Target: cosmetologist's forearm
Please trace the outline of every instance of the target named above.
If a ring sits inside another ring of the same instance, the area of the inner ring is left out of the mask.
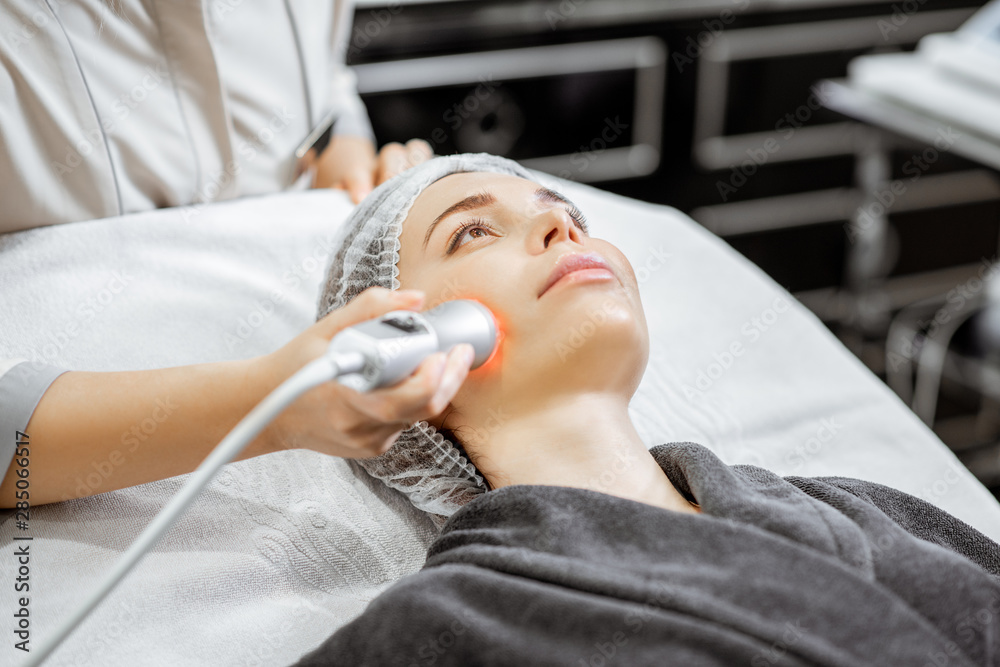
[[[15,485],[27,463],[30,506],[72,499],[136,485],[193,471],[236,424],[279,383],[266,371],[265,356],[252,359],[199,364],[151,370],[116,372],[67,372],[57,377],[40,400],[26,428],[28,447],[18,449],[0,487],[0,507],[15,507],[24,489]],[[273,451],[271,429],[267,428],[234,459],[241,460]]]

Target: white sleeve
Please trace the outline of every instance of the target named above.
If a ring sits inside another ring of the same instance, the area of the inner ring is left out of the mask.
[[[366,109],[357,90],[357,79],[355,73],[346,66],[346,57],[351,36],[354,14],[354,2],[341,0],[335,3],[330,61],[330,107],[338,111],[339,115],[332,132],[335,135],[351,135],[364,137],[377,144]]]
[[[333,127],[332,134],[337,135],[352,135],[367,138],[377,147],[377,142],[365,107],[357,91],[355,74],[345,66],[339,65],[334,72],[334,80],[332,86],[333,96],[333,107],[340,112]]]
[[[69,369],[46,363],[34,363],[22,358],[0,359],[0,480],[6,475],[14,455],[18,438],[18,431],[24,432],[33,413],[41,398],[55,379]]]

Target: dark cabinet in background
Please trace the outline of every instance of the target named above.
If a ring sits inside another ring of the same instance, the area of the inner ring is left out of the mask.
[[[844,76],[850,59],[866,53],[912,49],[923,35],[954,30],[984,3],[965,0],[911,0],[892,2],[814,0],[754,1],[555,0],[549,1],[454,0],[446,2],[362,2],[357,11],[348,54],[380,142],[426,138],[438,153],[487,151],[511,157],[529,166],[636,198],[678,207],[729,242],[834,326],[844,310],[838,305],[848,243],[845,227],[862,198],[855,184],[857,144],[866,140],[863,127],[822,107],[811,88],[819,79]],[[894,254],[890,274],[904,279],[920,274],[928,291],[954,278],[947,268],[977,262],[996,253],[999,208],[997,181],[959,158],[944,155],[892,211]],[[944,244],[939,236],[943,219],[954,228]],[[897,156],[897,172],[909,157],[904,149]]]

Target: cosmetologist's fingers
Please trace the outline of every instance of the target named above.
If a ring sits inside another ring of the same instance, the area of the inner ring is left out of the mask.
[[[408,156],[407,149],[401,144],[397,142],[392,142],[383,146],[377,157],[376,184],[377,186],[405,170],[408,166]]]
[[[354,204],[358,204],[372,191],[374,181],[375,173],[371,170],[359,165],[353,168],[346,174],[343,184],[344,188],[348,190],[351,199]]]
[[[473,358],[472,345],[463,344],[452,348],[447,356],[439,352],[427,358],[410,377],[393,386],[380,389],[353,397],[351,403],[360,410],[388,423],[403,423],[410,424],[440,414],[457,393],[468,374]]]
[[[320,336],[328,341],[345,328],[380,316],[393,310],[410,310],[419,311],[423,304],[425,296],[421,290],[392,290],[382,287],[369,287],[343,307],[332,311],[319,320],[315,325]]]
[[[433,150],[428,142],[422,139],[412,139],[407,142],[405,146],[407,153],[407,159],[408,163],[407,168],[416,166],[434,157]]]

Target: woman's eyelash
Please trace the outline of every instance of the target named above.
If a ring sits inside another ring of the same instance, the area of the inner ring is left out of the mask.
[[[567,210],[570,216],[585,233],[589,233],[586,216],[574,205]]]
[[[495,233],[496,231],[493,227],[484,222],[482,219],[475,218],[462,224],[455,232],[452,236],[448,245],[447,250],[449,254],[454,250],[464,234],[468,230],[475,227],[481,227],[489,230]]]
[[[450,240],[446,250],[448,254],[452,253],[461,239],[465,232],[472,228],[481,227],[495,233],[498,233],[494,228],[481,219],[475,218],[463,224],[455,231]],[[566,210],[570,216],[582,231],[589,234],[586,217],[575,205]]]

